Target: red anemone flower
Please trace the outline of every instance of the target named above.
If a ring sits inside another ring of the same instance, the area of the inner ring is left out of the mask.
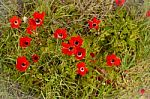
[[[21,19],[19,17],[15,16],[11,17],[13,18],[10,18],[9,22],[10,22],[12,28],[19,28],[19,27],[21,23]]]
[[[73,45],[66,43],[63,42],[62,45],[62,53],[63,53],[70,56],[76,53],[76,47]]]
[[[150,10],[148,10],[146,14],[147,17],[150,17]]]
[[[109,79],[104,82],[109,85],[113,82]]]
[[[102,21],[98,20],[96,19],[98,18],[94,17],[91,22],[90,19],[88,22],[90,30],[91,29],[93,28],[98,29],[99,27],[99,23]]]
[[[30,43],[32,39],[28,37],[21,37],[19,43],[20,41],[20,47],[25,48],[31,45],[30,44]]]
[[[54,33],[54,37],[60,39],[66,39],[67,37],[67,33],[66,29],[62,28],[58,28]]]
[[[35,22],[31,17],[28,22],[28,27],[26,29],[27,33],[30,34],[32,34],[35,30],[36,32],[36,23]]]
[[[95,56],[96,55],[92,52],[91,51],[90,55],[93,59]]]
[[[88,70],[85,65],[87,65],[83,62],[81,62],[77,64],[77,69],[78,67],[77,72],[78,74],[82,76],[84,76],[88,71]]]
[[[139,93],[142,95],[145,93],[145,89],[140,89]]]
[[[35,18],[33,18],[36,24],[36,26],[41,26],[43,23],[45,15],[45,12],[40,13],[38,12],[34,12],[33,17]]]
[[[32,61],[34,62],[38,62],[39,58],[40,57],[36,54],[32,55]]]
[[[21,56],[17,58],[16,67],[16,69],[20,71],[21,72],[25,72],[29,66],[29,62],[26,58],[25,56]]]
[[[76,36],[78,37],[71,37],[71,40],[70,38],[69,43],[74,45],[74,46],[78,47],[82,46],[83,40],[80,36]]]
[[[120,57],[119,59],[116,55],[112,54],[113,55],[109,55],[106,57],[107,65],[110,66],[119,66],[121,63]]]
[[[115,0],[117,6],[122,6],[125,2],[127,0]]]
[[[86,53],[86,50],[84,48],[78,47],[75,49],[77,50],[75,54],[76,59],[81,60],[85,57]]]

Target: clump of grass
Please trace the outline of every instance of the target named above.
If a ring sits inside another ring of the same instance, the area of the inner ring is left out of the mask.
[[[26,24],[22,24],[21,28],[18,30],[11,29],[8,22],[2,23],[2,36],[0,39],[0,52],[1,57],[0,59],[1,69],[4,77],[9,76],[14,82],[19,84],[21,90],[29,94],[34,94],[35,97],[44,98],[73,98],[91,98],[96,97],[100,98],[107,97],[111,97],[112,94],[115,94],[124,87],[121,83],[125,83],[122,74],[131,67],[135,66],[136,60],[140,59],[144,54],[145,58],[149,50],[149,27],[146,21],[150,20],[145,18],[145,16],[139,16],[134,13],[134,9],[130,9],[126,6],[113,8],[112,3],[105,1],[106,9],[104,6],[103,2],[90,0],[80,1],[75,1],[65,0],[65,2],[59,1],[61,0],[56,1],[46,0],[48,1],[38,0],[35,2],[31,2],[31,4],[36,4],[31,7],[27,8],[30,3],[26,3],[23,16],[32,17],[32,14],[36,11],[45,12],[46,16],[42,27],[38,28],[37,33],[32,35],[28,35],[25,30],[26,28]],[[83,47],[86,48],[87,52],[86,58],[83,60],[86,64],[89,69],[89,73],[85,77],[81,77],[76,74],[76,66],[77,60],[73,57],[66,56],[61,53],[61,40],[57,40],[53,38],[53,34],[56,29],[62,27],[66,27],[68,32],[69,37],[76,35],[81,35],[84,40],[84,44]],[[38,63],[34,63],[30,61],[31,65],[25,73],[21,73],[16,70],[15,66],[16,62],[16,58],[21,55],[25,55],[29,60],[31,55],[35,53],[40,54],[40,59]],[[106,66],[106,55],[110,53],[116,53],[122,60],[122,65],[118,67],[111,68]],[[24,35],[32,37],[33,39],[31,46],[26,49],[21,49],[18,45],[18,39]],[[101,20],[100,27],[97,31],[95,30],[90,30],[86,22],[95,16]],[[90,56],[90,52],[96,53],[95,59],[97,63],[91,63],[92,58]],[[106,73],[99,72],[105,69]],[[11,12],[9,17],[13,16]]]
[[[8,79],[10,78],[4,77],[3,79],[1,74],[0,83],[1,83],[0,88],[0,98],[3,99],[14,99],[18,98],[21,99],[19,98],[23,99],[21,98],[26,99],[30,99],[28,98],[34,99],[34,97],[30,95],[25,93],[20,89],[18,84],[10,80]]]

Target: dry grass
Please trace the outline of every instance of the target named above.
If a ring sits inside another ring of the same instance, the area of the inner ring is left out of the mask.
[[[19,84],[17,84],[13,82],[9,79],[9,76],[6,80],[6,76],[4,80],[4,77],[3,79],[1,75],[0,80],[0,99],[36,99],[31,95],[29,95],[25,93],[21,90],[20,90],[19,86],[20,88]]]
[[[138,98],[143,99],[150,99],[150,67],[149,69],[150,63],[150,58],[146,59],[148,60],[144,60],[138,63],[137,65],[130,69],[129,70],[127,73],[126,77],[124,78],[124,82],[126,83],[122,84],[125,86],[125,89],[121,90],[121,91],[118,95],[117,97],[120,99],[140,99]],[[139,92],[140,89],[145,89],[145,91],[144,95],[141,95]]]

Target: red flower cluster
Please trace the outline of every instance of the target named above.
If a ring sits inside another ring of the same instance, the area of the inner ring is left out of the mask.
[[[62,53],[63,53],[70,56],[73,55],[75,55],[76,59],[81,60],[85,57],[86,53],[86,50],[85,49],[81,47],[83,42],[82,38],[79,36],[75,36],[77,37],[71,37],[71,40],[70,38],[69,43],[64,43],[63,41],[62,46]]]
[[[38,13],[40,12],[36,12],[33,14],[33,18],[30,18],[28,21],[28,28],[27,26],[26,30],[28,34],[32,34],[32,32],[36,30],[36,27],[38,27],[42,25],[44,21],[45,13],[46,12]]]
[[[79,36],[75,36],[77,37],[71,37],[71,38],[68,43],[62,42],[62,53],[63,53],[70,56],[73,55],[75,55],[76,59],[81,60],[85,57],[86,53],[86,50],[85,49],[81,47],[83,43],[83,39]],[[67,38],[67,33],[66,29],[62,28],[58,28],[54,33],[54,38],[63,39],[63,40]]]
[[[21,72],[25,72],[29,66],[31,64],[29,62],[25,56],[19,56],[17,59],[16,65],[16,69]],[[34,62],[38,62],[39,58],[39,56],[35,54],[32,56],[33,63]]]
[[[68,43],[62,42],[62,53],[63,53],[70,56],[73,55],[74,55],[77,60],[81,60],[85,58],[86,54],[86,49],[85,49],[81,47],[83,43],[83,39],[79,36],[72,36],[68,41]],[[28,28],[27,26],[26,30],[28,34],[32,34],[35,30],[36,32],[36,28],[42,25],[44,21],[45,13],[46,12],[38,13],[40,12],[36,12],[33,14],[33,18],[29,18],[28,23]],[[25,56],[21,56],[17,58],[16,66],[17,70],[22,71],[20,72],[25,72],[29,66],[30,63],[29,62],[26,58]],[[108,67],[109,66],[119,66],[121,63],[120,59],[113,54],[112,55],[108,55],[106,58]],[[59,39],[65,40],[67,37],[67,30],[64,28],[59,28],[55,30],[54,34],[54,38]],[[86,67],[84,62],[79,62],[77,65],[77,73],[82,76],[84,76],[88,71],[88,69]],[[32,38],[25,36],[26,37],[21,37],[19,41],[19,44],[21,48],[25,48],[29,46],[32,40]],[[9,20],[12,28],[19,28],[19,27],[21,23],[21,19],[16,16],[14,16]],[[94,28],[98,30],[99,26],[99,23],[102,22],[95,17],[93,19],[88,21],[89,27],[90,29]],[[32,55],[32,61],[34,62],[38,62],[39,58],[40,57],[36,54]],[[116,0],[117,5],[124,5],[122,4],[126,1],[124,0],[120,1]],[[90,55],[93,59],[95,56],[95,54],[94,53],[90,53]]]
[[[86,66],[84,62],[81,62],[77,64],[77,69],[78,67],[77,72],[78,74],[82,76],[83,76],[88,72],[88,68],[87,70]]]
[[[21,72],[25,72],[29,66],[30,64],[26,57],[24,56],[19,56],[17,59],[16,65],[16,69]],[[32,56],[32,61],[35,62],[33,63],[38,62],[39,58],[40,57],[36,54],[35,54],[33,55]]]
[[[109,66],[119,66],[121,63],[120,57],[119,59],[115,54],[110,54],[112,55],[108,55],[106,58],[107,64]]]
[[[83,39],[79,36],[73,36],[75,37],[71,37],[69,41],[67,42],[69,43],[63,42],[62,43],[62,53],[70,56],[73,55],[75,55],[76,59],[81,60],[86,56],[86,50],[85,49],[81,47],[83,43]],[[55,30],[54,34],[54,38],[58,39],[62,39],[63,40],[67,38],[67,33],[66,29],[62,28],[59,28]],[[79,73],[79,74],[83,75],[80,73]]]
[[[33,18],[30,18],[28,21],[28,28],[27,26],[26,30],[28,34],[32,34],[32,32],[36,30],[36,28],[42,25],[44,20],[45,14],[45,12],[40,13],[36,12],[33,14]],[[26,70],[29,66],[29,62],[26,58],[25,56],[22,56],[17,58],[16,66],[17,70],[19,70],[21,72],[25,72]],[[25,48],[29,46],[30,46],[30,45],[32,38],[25,36],[26,37],[21,37],[19,40],[19,44],[21,48]],[[19,28],[19,27],[21,23],[21,19],[16,16],[12,16],[14,17],[10,18],[10,21],[9,19],[12,28]],[[31,56],[33,57],[32,58],[33,62],[38,62],[39,58],[39,56],[35,54]]]

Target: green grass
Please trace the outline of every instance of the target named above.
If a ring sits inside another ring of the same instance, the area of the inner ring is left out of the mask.
[[[148,1],[143,4],[145,5],[139,6],[137,2],[135,4],[128,2],[122,7],[116,7],[112,6],[112,2],[99,0],[100,1],[88,0],[79,1],[77,0],[72,1],[70,0],[65,0],[64,3],[59,0],[39,0],[33,1],[25,0],[22,16],[31,17],[36,10],[40,12],[45,11],[46,15],[43,26],[37,29],[37,33],[30,36],[33,40],[32,41],[31,46],[26,49],[21,49],[18,45],[18,41],[20,37],[25,35],[29,36],[25,30],[27,26],[26,24],[22,24],[20,30],[11,29],[9,24],[8,19],[17,13],[15,12],[16,8],[7,10],[6,18],[2,15],[0,22],[0,26],[2,35],[0,38],[0,66],[1,75],[0,73],[1,90],[0,97],[9,99],[22,98],[28,98],[53,99],[57,98],[64,99],[100,99],[105,98],[110,99],[115,98],[123,98],[128,96],[127,92],[129,89],[129,98],[136,93],[135,99],[139,97],[138,90],[143,87],[148,89],[150,85],[145,77],[142,81],[138,79],[143,75],[148,75],[149,69],[148,71],[149,62],[150,42],[149,38],[150,36],[149,32],[150,26],[149,27],[150,19],[145,17],[145,13],[147,9]],[[72,36],[77,35],[81,35],[84,40],[83,48],[86,48],[87,57],[83,60],[86,64],[89,69],[89,73],[85,77],[81,77],[76,74],[76,65],[79,61],[75,60],[75,58],[64,55],[61,52],[61,40],[57,40],[53,38],[53,33],[56,29],[62,27],[66,27],[68,32],[69,38],[68,36],[67,40]],[[15,66],[16,62],[16,58],[21,55],[25,55],[30,61],[31,65],[25,73],[21,73],[16,70]],[[106,62],[105,58],[108,53],[116,53],[120,57],[122,61],[122,65],[117,68],[111,68],[106,66]],[[97,31],[88,29],[87,21],[91,19],[96,16],[102,21],[100,24],[100,29]],[[38,63],[33,63],[31,60],[31,55],[35,53],[40,54],[40,59]],[[89,61],[93,58],[90,57],[90,52],[96,53],[95,61],[98,61],[94,64]],[[129,70],[129,76],[122,78],[125,70]],[[105,69],[107,73],[105,74],[101,73],[98,69]],[[111,84],[105,84],[106,80],[112,80]],[[95,78],[104,78],[99,81]],[[13,89],[9,92],[8,89]],[[10,8],[13,8],[13,4]],[[139,68],[142,66],[144,68]],[[124,94],[124,97],[121,95]],[[136,82],[136,86],[134,85]],[[147,95],[144,97],[148,97]]]

